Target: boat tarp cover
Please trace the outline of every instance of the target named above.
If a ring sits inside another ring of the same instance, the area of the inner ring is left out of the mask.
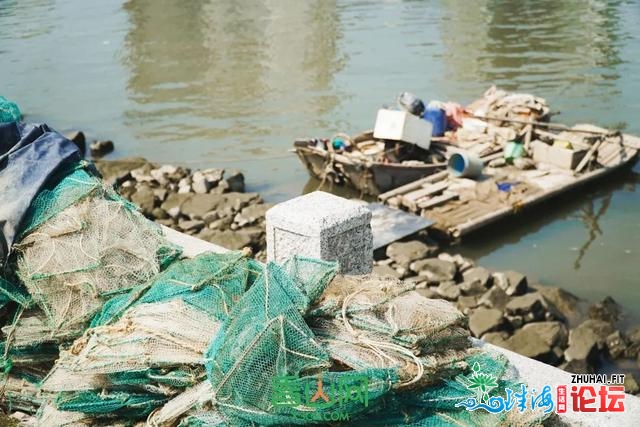
[[[75,144],[59,133],[51,129],[45,124],[26,124],[18,122],[0,123],[0,265],[4,265],[6,261],[22,220],[32,201],[51,175],[66,162],[76,162],[81,160],[79,151]]]

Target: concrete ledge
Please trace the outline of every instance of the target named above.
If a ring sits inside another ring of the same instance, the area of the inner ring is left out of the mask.
[[[169,241],[182,247],[183,249],[183,255],[187,257],[193,257],[201,253],[209,251],[211,252],[220,253],[230,252],[230,250],[212,243],[200,239],[177,231],[163,225],[161,225],[162,231]]]
[[[527,383],[528,387],[541,391],[544,385],[549,385],[555,390],[555,386],[567,384],[570,391],[571,383],[571,374],[560,369],[526,357],[513,352],[482,341],[477,339],[472,339],[475,345],[489,351],[504,354],[518,372],[519,376]],[[560,420],[572,426],[628,426],[640,425],[640,398],[626,393],[624,401],[625,411],[620,413],[592,412],[588,413],[576,412],[569,412],[560,415]]]

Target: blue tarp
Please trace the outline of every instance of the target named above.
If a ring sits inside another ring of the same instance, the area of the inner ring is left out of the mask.
[[[4,266],[8,257],[25,213],[33,200],[50,176],[56,172],[60,167],[68,162],[76,162],[81,160],[80,152],[74,143],[57,132],[51,129],[45,124],[27,124],[16,122],[0,124],[0,266]]]

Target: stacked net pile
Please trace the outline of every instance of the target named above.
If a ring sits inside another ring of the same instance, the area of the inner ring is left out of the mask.
[[[539,412],[497,414],[467,411],[458,404],[474,395],[469,386],[478,365],[495,377],[499,386],[517,386],[517,379],[503,360],[471,347],[465,317],[448,302],[427,299],[415,290],[417,285],[367,276],[351,277],[337,275],[338,264],[296,257],[283,264],[259,265],[241,253],[207,254],[178,261],[179,249],[168,243],[157,226],[145,219],[81,164],[62,171],[35,199],[26,217],[10,263],[13,273],[0,282],[0,305],[2,309],[2,403],[6,410],[18,409],[37,414],[40,425],[130,425],[140,422],[158,426],[214,426],[293,425],[339,423],[357,425],[465,425],[536,424],[544,418]]]
[[[209,379],[177,396],[149,418],[150,425],[213,425],[228,426],[326,424],[334,415],[349,414],[341,423],[353,425],[498,425],[513,423],[520,425],[537,425],[547,417],[540,411],[494,415],[484,411],[469,412],[456,404],[472,395],[467,387],[472,366],[479,362],[484,370],[497,378],[501,387],[518,385],[515,373],[508,371],[506,360],[471,347],[465,317],[448,302],[426,299],[415,291],[415,285],[373,277],[355,277],[335,276],[336,266],[326,262],[295,258],[280,266],[271,263],[237,304],[207,350],[205,365]],[[326,400],[313,399],[323,389]]]
[[[5,390],[3,398],[7,406],[15,406],[23,395],[32,395],[32,408],[38,408],[42,398],[34,394],[27,386],[21,395],[9,392],[7,388],[20,382],[38,386],[57,358],[59,350],[69,345],[84,332],[92,318],[101,310],[104,303],[114,296],[146,283],[181,254],[180,249],[166,240],[158,226],[145,219],[134,206],[122,199],[96,176],[88,163],[83,162],[64,166],[50,178],[32,202],[22,221],[19,235],[13,247],[7,275],[0,280],[0,305],[4,317],[0,360],[3,366]]]
[[[242,296],[257,270],[255,264],[240,253],[218,254],[206,253],[195,258],[175,262],[151,282],[109,300],[92,322],[92,327],[67,350],[62,352],[58,361],[42,384],[42,391],[57,395],[52,407],[62,412],[54,416],[49,410],[47,422],[59,425],[67,421],[68,413],[81,412],[105,421],[122,418],[143,419],[153,410],[165,403],[168,399],[205,380],[204,356],[212,337],[217,334],[223,321],[227,319],[235,303]]]

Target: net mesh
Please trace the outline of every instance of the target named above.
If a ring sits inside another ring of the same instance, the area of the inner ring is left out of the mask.
[[[230,426],[326,424],[328,420],[355,425],[535,425],[545,419],[540,413],[493,415],[483,411],[469,412],[455,405],[473,394],[464,385],[471,366],[481,362],[484,372],[499,378],[499,390],[519,384],[504,360],[471,346],[465,317],[448,302],[428,299],[417,292],[414,284],[368,276],[337,276],[337,263],[295,257],[280,265],[270,263],[264,267],[238,252],[222,254],[205,253],[191,259],[177,260],[181,250],[168,242],[157,227],[95,177],[84,163],[60,172],[40,193],[27,212],[11,263],[13,273],[0,280],[0,306],[3,310],[2,375],[2,406],[37,414],[40,425],[129,425],[146,420],[149,425]],[[338,410],[348,418],[330,418]]]
[[[101,309],[103,303],[111,296],[145,283],[160,272],[163,263],[179,253],[164,238],[158,228],[150,223],[139,213],[120,201],[107,198],[105,194],[95,194],[82,199],[77,203],[66,208],[25,235],[15,247],[17,255],[17,274],[35,303],[42,309],[46,316],[46,323],[54,334],[86,327],[87,322]]]
[[[20,121],[22,117],[20,110],[17,104],[8,100],[4,97],[0,95],[0,123],[11,122],[16,121]]]

